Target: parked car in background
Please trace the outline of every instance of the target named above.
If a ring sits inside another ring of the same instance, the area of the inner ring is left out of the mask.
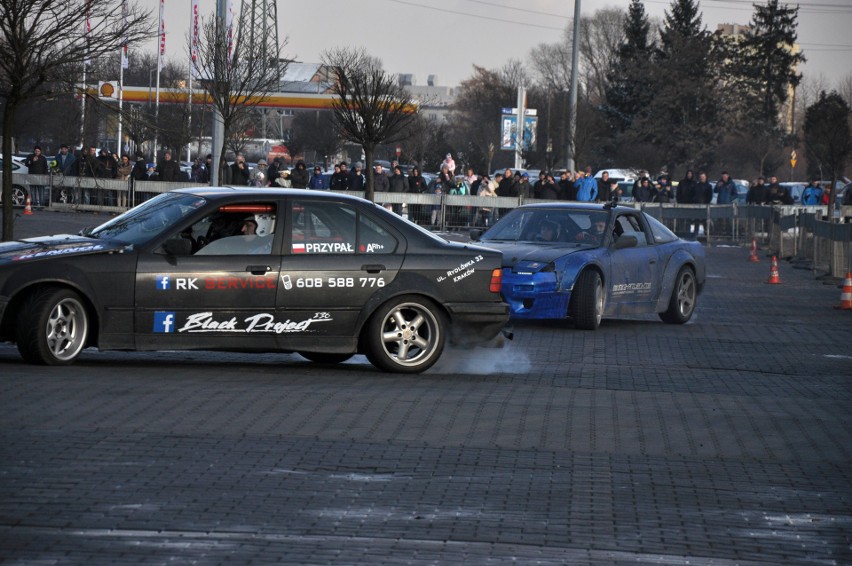
[[[29,193],[27,187],[22,184],[16,184],[13,180],[12,191],[12,202],[14,207],[22,207],[26,205],[26,200]],[[25,157],[13,156],[12,159],[12,173],[28,174],[28,168],[25,163]],[[0,168],[2,168],[3,162],[2,156],[0,159]]]

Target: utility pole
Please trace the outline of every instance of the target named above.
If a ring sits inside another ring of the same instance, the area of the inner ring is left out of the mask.
[[[211,150],[213,167],[211,173],[211,185],[216,186],[220,184],[219,174],[220,174],[221,145],[224,139],[224,127],[223,118],[217,104],[213,104],[213,126],[211,138]],[[216,15],[217,23],[216,28],[220,30],[226,30],[226,0],[217,0],[216,5]],[[214,81],[218,88],[221,78],[218,76],[214,76],[209,79]],[[221,64],[217,64],[213,66],[217,73],[221,67]]]
[[[572,46],[572,64],[570,81],[569,100],[569,124],[568,141],[566,155],[566,169],[570,171],[575,171],[575,140],[577,109],[577,84],[580,25],[581,0],[575,0]]]
[[[515,169],[523,168],[523,160],[524,136],[526,94],[524,86],[518,86],[518,97],[517,101],[518,111],[516,131],[515,154]]]

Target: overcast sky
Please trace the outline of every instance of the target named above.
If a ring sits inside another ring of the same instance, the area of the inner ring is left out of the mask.
[[[318,62],[324,49],[343,46],[364,47],[368,53],[381,59],[386,70],[393,73],[414,73],[416,84],[426,84],[427,74],[437,75],[439,84],[453,87],[472,74],[473,64],[492,69],[500,67],[512,57],[525,61],[531,48],[541,43],[556,43],[573,14],[575,0],[316,0],[308,1],[278,0],[279,37],[289,39],[282,55],[303,62]],[[823,75],[832,87],[839,78],[852,73],[852,0],[800,0],[798,40],[808,60],[802,69],[808,79]],[[190,0],[164,0],[167,37],[166,58],[179,60],[184,57],[190,18]],[[751,19],[753,2],[749,0],[701,0],[699,4],[705,26],[712,31],[720,23],[747,24]],[[610,7],[628,8],[629,0],[582,0],[582,14],[588,16],[600,9]],[[672,2],[664,0],[645,0],[646,12],[653,18],[661,18]],[[200,7],[203,18],[215,12],[216,0],[201,0]],[[136,0],[142,5],[158,13],[159,0]],[[143,50],[156,51],[155,38]],[[243,0],[233,0],[235,12],[239,10]]]

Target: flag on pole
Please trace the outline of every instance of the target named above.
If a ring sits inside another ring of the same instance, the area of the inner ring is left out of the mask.
[[[197,53],[200,29],[199,0],[192,0],[191,27],[191,60],[194,64],[197,60]]]
[[[165,0],[160,0],[159,19],[159,31],[160,41],[158,59],[158,71],[162,70],[163,60],[165,54],[166,36],[164,20],[164,10]]]
[[[128,27],[128,9],[127,0],[122,0],[122,15],[124,31],[123,36],[121,50],[121,69],[129,69],[127,25]]]

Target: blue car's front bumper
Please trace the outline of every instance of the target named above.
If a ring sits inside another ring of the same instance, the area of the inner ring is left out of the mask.
[[[510,317],[516,319],[561,319],[566,317],[571,291],[559,289],[559,284],[555,271],[528,273],[513,273],[512,269],[504,268],[502,278],[502,292],[504,299],[510,306]]]

